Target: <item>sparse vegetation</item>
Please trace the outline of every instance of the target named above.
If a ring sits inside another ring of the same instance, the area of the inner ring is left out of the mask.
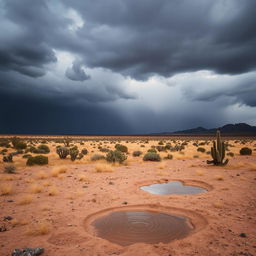
[[[144,161],[157,161],[157,162],[161,161],[161,158],[159,154],[155,153],[148,152],[150,153],[146,153],[143,158]]]
[[[68,148],[64,147],[57,147],[56,151],[60,158],[60,159],[64,159],[69,155],[69,151]]]
[[[251,149],[247,147],[243,147],[242,149],[241,147],[240,154],[241,155],[251,155],[252,154],[252,150]]]
[[[127,158],[127,156],[125,154],[118,150],[114,150],[116,151],[109,151],[106,157],[106,160],[109,162],[116,163],[120,163],[124,162]]]
[[[4,167],[4,171],[5,173],[14,174],[16,171],[16,167],[13,165],[5,165]]]
[[[48,163],[48,157],[41,155],[37,155],[39,156],[29,157],[27,160],[26,165],[30,166],[37,165],[47,165]]]

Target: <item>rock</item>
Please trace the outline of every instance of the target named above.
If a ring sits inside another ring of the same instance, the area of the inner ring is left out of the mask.
[[[16,249],[13,251],[11,256],[36,256],[41,255],[44,251],[44,249],[42,248],[34,248],[36,249],[29,248],[25,248],[27,249],[19,250],[21,249]]]
[[[4,216],[4,221],[7,221],[5,220],[9,221],[13,219],[13,217],[9,216]]]
[[[129,203],[125,201],[123,202],[122,203],[122,204],[127,205]]]
[[[7,202],[8,202],[10,203],[15,201],[11,200],[7,200]]]
[[[115,183],[111,181],[107,184],[112,185],[116,184]]]
[[[246,233],[240,233],[240,235],[238,236],[245,238],[247,237]]]
[[[4,232],[7,231],[6,227],[4,226],[0,226],[0,232]]]

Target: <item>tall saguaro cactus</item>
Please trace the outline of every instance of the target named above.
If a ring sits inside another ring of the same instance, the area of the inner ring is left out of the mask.
[[[221,141],[220,135],[220,131],[218,130],[217,129],[216,136],[216,141],[213,142],[213,147],[211,147],[211,155],[213,159],[214,160],[210,160],[212,161],[207,160],[207,164],[215,164],[213,165],[223,166],[227,164],[228,163],[228,159],[227,158],[224,162],[225,154],[225,146],[224,142]]]

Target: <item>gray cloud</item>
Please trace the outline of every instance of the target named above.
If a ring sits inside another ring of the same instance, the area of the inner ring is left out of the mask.
[[[82,63],[79,61],[74,61],[72,65],[72,67],[67,68],[66,73],[65,73],[67,77],[71,80],[76,81],[82,81],[90,79],[90,76],[86,74],[84,70],[82,68]]]
[[[15,118],[10,122],[6,99],[14,104],[12,113],[17,117],[17,128],[21,122],[18,116],[24,116],[28,122],[27,127],[33,127],[28,116],[19,113],[17,104],[28,105],[22,110],[27,112],[31,104],[43,116],[46,123],[53,122],[59,114],[65,120],[63,112],[69,112],[69,119],[62,123],[57,117],[62,126],[71,123],[73,113],[77,113],[78,119],[84,118],[83,109],[93,123],[87,131],[102,125],[99,120],[105,116],[111,119],[107,130],[111,132],[111,121],[116,130],[136,132],[156,132],[160,130],[184,129],[188,127],[201,125],[210,126],[217,126],[228,121],[255,121],[256,67],[256,32],[255,0],[186,0],[182,1],[156,0],[79,0],[75,1],[63,0],[56,1],[44,0],[0,0],[0,96],[5,95],[0,102],[1,113],[6,131],[15,124]],[[217,77],[208,79],[204,74],[194,75],[203,70],[207,70]],[[57,111],[47,120],[47,111]],[[236,113],[229,119],[232,107],[236,108]],[[217,118],[209,119],[209,113]],[[57,129],[58,122],[52,127]]]

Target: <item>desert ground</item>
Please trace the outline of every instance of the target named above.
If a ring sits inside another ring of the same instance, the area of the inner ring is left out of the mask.
[[[207,165],[206,160],[211,160],[210,149],[214,138],[165,137],[161,138],[151,137],[131,137],[127,138],[117,137],[89,137],[69,138],[71,147],[77,146],[77,150],[87,149],[88,153],[84,155],[82,159],[71,161],[70,156],[62,160],[56,152],[56,146],[64,146],[63,141],[68,138],[35,137],[20,137],[20,140],[26,143],[27,147],[13,156],[13,163],[3,162],[2,157],[18,150],[12,146],[10,136],[4,136],[1,141],[7,141],[10,145],[0,147],[1,156],[0,163],[0,256],[9,256],[15,248],[44,248],[43,256],[114,255],[141,255],[160,256],[203,255],[212,256],[225,255],[236,256],[240,255],[247,256],[256,255],[256,138],[223,138],[228,145],[226,155],[229,160],[228,164],[224,166]],[[176,214],[187,217],[193,226],[193,231],[184,238],[165,243],[150,244],[142,243],[137,243],[127,246],[122,246],[108,241],[97,236],[91,225],[93,220],[107,213],[125,209],[132,210],[139,210],[144,209]],[[190,195],[155,195],[141,190],[140,186],[166,182],[169,181],[181,181],[189,185],[197,185],[208,190],[208,192]],[[27,158],[23,158],[24,154],[39,155],[28,151],[31,146],[36,147],[42,144],[47,145],[51,151],[43,156],[48,156],[49,164],[26,166]],[[104,159],[96,160],[92,159],[95,154],[106,156],[108,150],[114,150],[117,143],[127,146],[126,160],[121,163],[110,163]],[[142,160],[149,149],[170,144],[172,148],[175,145],[184,145],[183,149],[171,152],[169,147],[161,148],[158,153],[162,160],[157,162]],[[252,155],[240,155],[239,150],[244,147],[252,149]],[[6,173],[6,165],[15,165],[16,172],[12,173]],[[134,151],[141,151],[141,155],[137,156],[132,155]],[[172,155],[172,159],[166,159],[167,154]],[[198,147],[206,150],[198,151]]]

